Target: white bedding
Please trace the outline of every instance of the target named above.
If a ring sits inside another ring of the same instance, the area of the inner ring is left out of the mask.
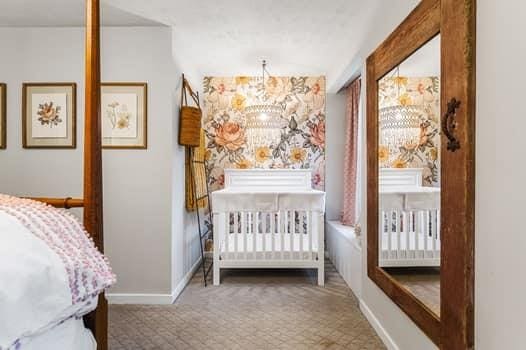
[[[309,251],[309,240],[307,234],[299,234],[297,233],[292,235],[292,250],[291,247],[291,234],[288,233],[283,235],[284,252],[288,252],[292,251],[296,252],[300,252],[300,244],[301,236],[303,236],[303,251],[307,252],[311,251],[315,253],[318,251],[317,238],[313,237],[310,245],[311,249]],[[229,236],[228,247],[225,241],[221,242],[221,251],[222,257],[227,251],[231,253],[237,252],[235,242],[237,236],[238,251],[242,251],[244,246],[244,238],[243,234],[230,233]],[[258,233],[257,235],[255,247],[257,252],[272,252],[272,235],[269,233]],[[277,234],[274,234],[274,246],[277,253],[275,257],[279,258],[280,256],[279,252],[281,248],[281,235]],[[250,253],[254,251],[254,234],[247,234],[247,247],[246,251]],[[263,239],[265,242],[265,247],[263,247]]]
[[[96,350],[97,346],[96,342],[91,332],[85,328],[82,319],[71,318],[47,331],[42,334],[32,337],[25,342],[23,346],[23,350]]]
[[[97,295],[114,282],[115,278],[107,262],[94,246],[78,221],[69,213],[38,203],[0,194],[0,350],[9,349],[25,349],[27,344],[36,336],[42,336],[62,322],[75,317],[79,318],[97,307]]]

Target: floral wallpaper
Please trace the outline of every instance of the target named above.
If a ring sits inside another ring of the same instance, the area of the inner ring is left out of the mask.
[[[313,169],[313,188],[324,189],[325,173],[325,93],[325,77],[270,77],[265,80],[265,89],[260,77],[237,76],[239,77],[205,77],[204,82],[204,111],[203,126],[206,138],[206,156],[209,178],[209,187],[211,191],[222,188],[224,184],[224,168],[246,169],[251,168],[290,168]],[[284,110],[283,116],[285,120],[279,141],[250,151],[247,145],[247,139],[244,127],[244,107],[257,102],[263,97],[269,102],[281,105]]]
[[[379,158],[381,167],[406,168],[406,167],[423,168],[423,185],[436,187],[440,186],[440,101],[440,86],[438,77],[391,77],[382,79],[379,83],[379,109],[396,105],[417,105],[422,106],[424,112],[421,116],[420,133],[419,143],[407,144],[396,150],[391,150],[385,145],[379,145]],[[395,160],[391,162],[389,155],[393,151],[395,155]]]

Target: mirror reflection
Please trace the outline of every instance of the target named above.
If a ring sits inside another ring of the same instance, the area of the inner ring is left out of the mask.
[[[440,37],[436,36],[378,81],[379,155],[379,266],[436,314],[440,314],[440,117]]]

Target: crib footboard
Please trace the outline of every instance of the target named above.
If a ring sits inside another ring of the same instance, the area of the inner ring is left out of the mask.
[[[213,279],[214,285],[220,285],[220,269],[233,268],[314,268],[318,270],[318,285],[324,285],[324,212],[313,210],[297,210],[257,211],[235,210],[214,213],[214,268]]]

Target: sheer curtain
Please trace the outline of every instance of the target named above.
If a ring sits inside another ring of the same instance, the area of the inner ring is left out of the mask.
[[[358,160],[359,154],[358,150],[359,134],[360,105],[361,85],[361,79],[359,77],[351,83],[347,89],[346,117],[347,121],[346,132],[346,140],[344,162],[344,185],[342,219],[342,224],[350,226],[355,226],[357,222],[357,196],[358,188],[357,184],[358,166]]]

